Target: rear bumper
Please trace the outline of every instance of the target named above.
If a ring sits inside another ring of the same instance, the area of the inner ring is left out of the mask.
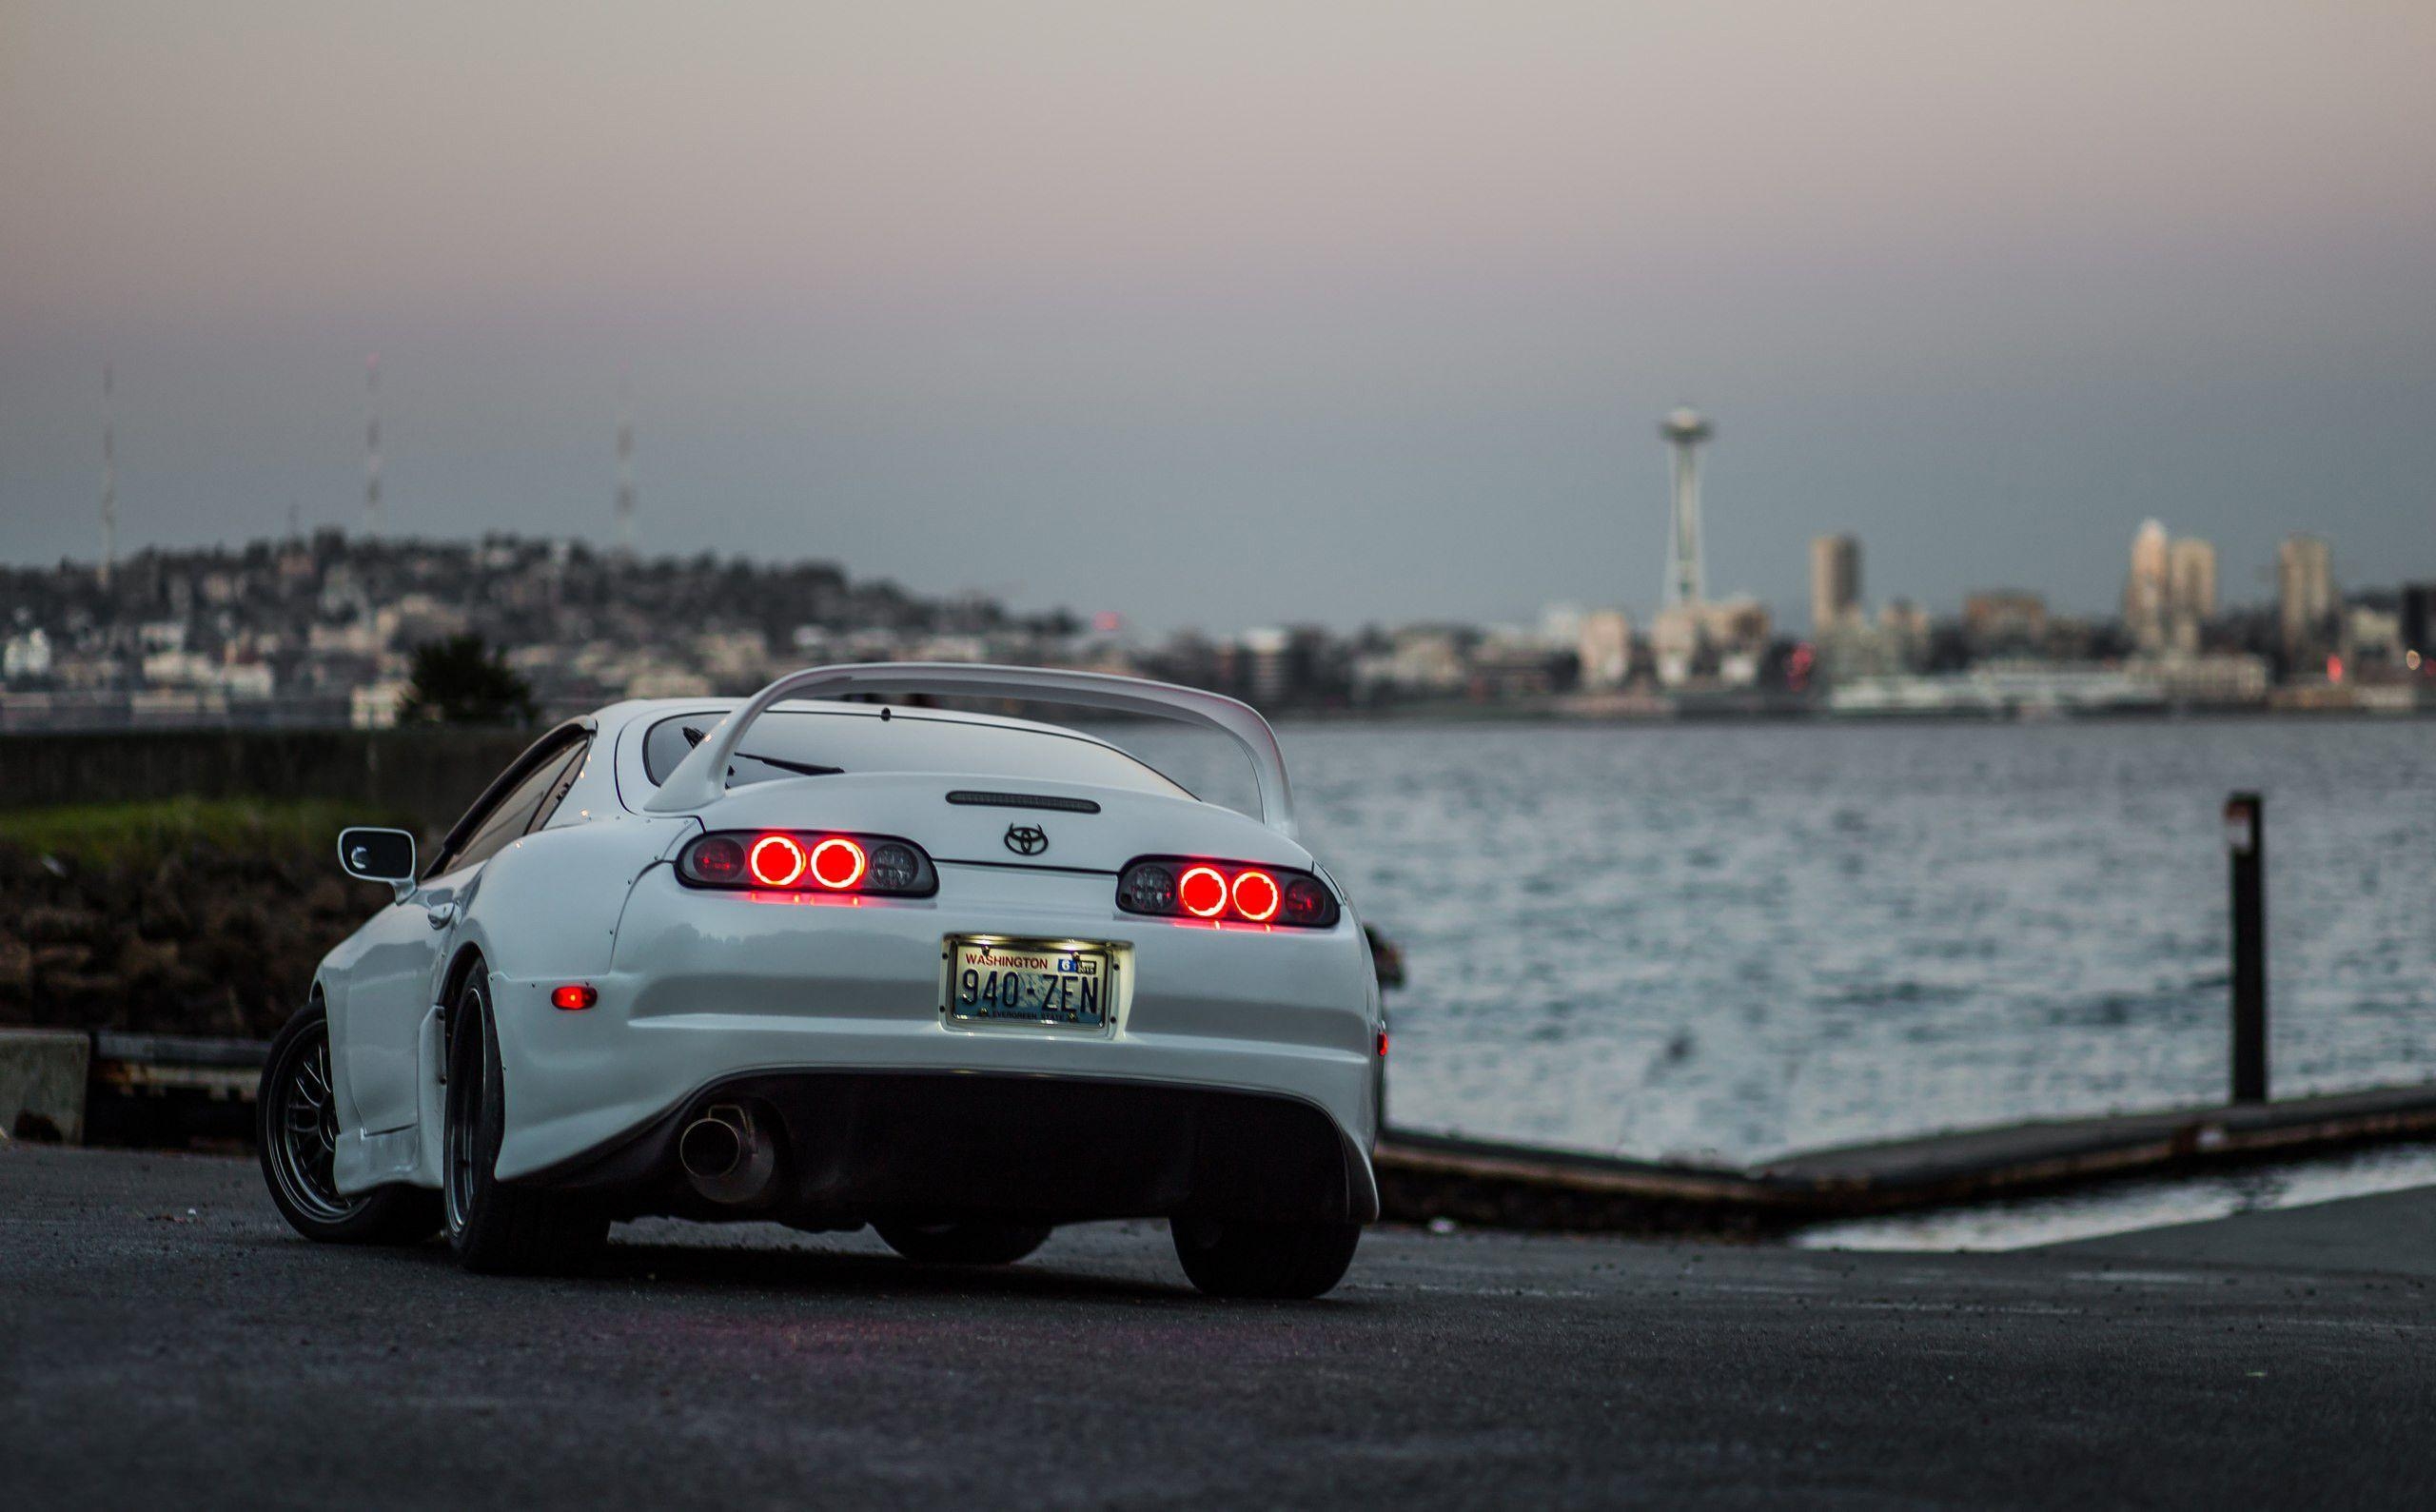
[[[944,1118],[967,1116],[957,1097],[910,1091],[953,1078],[1039,1085],[1039,1101],[992,1106],[1017,1123],[973,1122],[976,1145],[1020,1146],[1027,1116],[1059,1126],[1068,1101],[1097,1114],[1073,1131],[1087,1142],[1122,1141],[1130,1118],[1150,1119],[1171,1175],[1179,1147],[1221,1149],[1208,1109],[1234,1096],[1306,1109],[1326,1122],[1331,1161],[1347,1166],[1346,1211],[1376,1212],[1368,1155],[1378,1134],[1378,1000],[1355,921],[1326,931],[1218,930],[1119,913],[1107,876],[1014,872],[945,863],[936,898],[859,903],[775,903],[683,888],[659,866],[637,881],[618,931],[612,971],[586,979],[599,994],[593,1009],[560,1013],[548,1004],[555,978],[495,973],[491,979],[508,1113],[497,1171],[502,1180],[561,1179],[699,1108],[711,1090],[760,1076],[832,1088],[888,1086],[887,1093],[853,1092],[871,1121],[915,1144],[894,1109],[935,1105]],[[1106,1033],[945,1023],[940,1013],[944,939],[961,933],[1088,941],[1108,948],[1117,967],[1114,1022]],[[886,1168],[888,1152],[807,1104],[803,1115],[838,1149],[865,1151]],[[1142,1179],[1133,1185],[1169,1202],[1174,1184]],[[833,1159],[826,1146],[805,1150],[806,1161]],[[1101,1097],[1111,1087],[1143,1094]]]
[[[798,1070],[752,1073],[720,1080],[629,1136],[526,1178],[524,1184],[594,1194],[621,1211],[777,1219],[815,1227],[890,1218],[969,1218],[1052,1223],[1113,1218],[1189,1215],[1272,1222],[1371,1222],[1379,1201],[1367,1159],[1321,1109],[1292,1098],[1190,1088],[1055,1077]],[[745,1208],[709,1206],[691,1192],[677,1160],[677,1137],[693,1118],[717,1104],[741,1104],[776,1137],[778,1168],[768,1191]]]

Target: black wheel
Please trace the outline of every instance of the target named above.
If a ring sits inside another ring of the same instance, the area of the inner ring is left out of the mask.
[[[1308,1300],[1333,1288],[1346,1273],[1361,1235],[1360,1226],[1352,1224],[1254,1224],[1178,1217],[1169,1223],[1175,1247],[1186,1273],[1199,1290],[1215,1296]]]
[[[504,1092],[495,1027],[489,1012],[482,967],[478,963],[449,1013],[449,1046],[443,1151],[443,1209],[450,1245],[467,1270],[501,1274],[562,1274],[581,1269],[598,1252],[607,1233],[606,1213],[564,1195],[503,1185],[494,1175],[504,1129]]]
[[[309,1239],[338,1243],[411,1245],[430,1238],[442,1227],[439,1193],[394,1185],[353,1196],[339,1193],[332,1174],[339,1134],[326,1011],[318,998],[288,1021],[272,1044],[257,1091],[258,1153],[273,1201],[291,1226]]]
[[[1051,1233],[1051,1226],[952,1222],[929,1223],[887,1222],[873,1225],[879,1237],[902,1257],[922,1263],[958,1265],[1006,1265],[1017,1262],[1036,1251]]]

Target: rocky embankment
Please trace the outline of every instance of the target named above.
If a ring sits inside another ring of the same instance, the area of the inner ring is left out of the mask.
[[[386,890],[335,876],[325,855],[234,854],[206,842],[192,842],[144,860],[93,861],[0,843],[0,1023],[150,1032],[268,1038],[302,1003],[320,957],[387,899]]]

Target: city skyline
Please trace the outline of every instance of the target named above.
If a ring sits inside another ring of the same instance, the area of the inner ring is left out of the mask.
[[[2225,609],[2275,608],[2285,618],[2287,642],[2302,638],[2290,606],[2297,595],[2312,607],[2298,611],[2301,621],[2331,613],[2345,599],[2328,539],[2316,533],[2295,530],[2273,542],[2255,596],[2220,595],[2219,556],[2212,540],[2169,534],[2153,516],[2132,533],[2132,563],[2112,607],[2089,610],[2065,602],[2047,586],[2015,577],[1974,580],[1945,602],[1897,588],[1878,607],[1911,613],[1948,608],[1968,619],[1974,599],[2033,596],[2043,606],[2092,623],[2118,623],[2142,650],[2195,650],[2195,630]],[[1674,607],[1754,603],[1788,623],[1806,597],[1812,639],[1836,624],[1866,618],[1871,606],[1862,587],[1865,541],[1849,530],[1809,537],[1803,594],[1785,603],[1746,591],[1706,596],[1700,578],[1699,483],[1683,471],[1687,450],[1676,432],[1697,422],[1693,447],[1705,447],[1713,432],[1709,419],[1679,404],[1665,413],[1658,429],[1670,456],[1667,521],[1670,584],[1657,596],[1656,619]],[[1551,612],[1620,612],[1650,621],[1652,605],[1619,598],[1589,603],[1546,596],[1508,616],[1470,617],[1422,614],[1338,622],[1323,615],[1291,614],[1220,625],[1145,619],[1066,601],[1034,601],[1021,593],[906,581],[908,589],[948,597],[977,592],[1024,613],[1079,611],[1155,633],[1205,632],[1224,637],[1291,623],[1337,629],[1441,623],[1516,627]],[[680,562],[708,554],[779,566],[820,563],[858,571],[860,565],[828,557],[721,552],[710,548],[650,550],[637,545],[633,409],[621,384],[613,428],[614,486],[607,531],[531,532],[533,539],[562,540],[643,560]],[[324,521],[309,526],[368,540],[382,539],[382,455],[376,356],[366,361],[367,404],[358,522],[354,529]],[[104,549],[91,564],[107,588],[117,542],[116,410],[106,368],[99,525]],[[304,538],[308,525],[292,505],[283,532],[190,542],[145,541],[136,551],[238,550]],[[500,525],[457,537],[400,533],[403,539],[442,545],[521,534]],[[2360,585],[2372,592],[2398,586],[2418,575],[2407,571]],[[14,562],[0,557],[0,566],[43,567],[54,561]],[[1687,558],[1682,535],[1688,496],[1691,528]],[[84,560],[71,550],[53,560],[64,567]],[[875,579],[903,581],[884,573],[869,573]]]
[[[1623,611],[1550,605],[1531,628],[1440,622],[1368,627],[1350,636],[1307,624],[1149,638],[1068,612],[1025,616],[980,596],[930,599],[829,563],[756,564],[737,559],[649,560],[568,540],[506,536],[440,543],[324,529],[234,549],[137,554],[107,584],[92,564],[0,570],[0,729],[381,724],[397,717],[407,672],[429,647],[469,634],[495,644],[545,707],[565,710],[618,697],[704,696],[759,685],[788,667],[833,661],[997,661],[1137,674],[1247,697],[1265,709],[1406,710],[1454,704],[1586,718],[1669,718],[1683,711],[1716,716],[1850,717],[2188,711],[2408,715],[2436,709],[2436,581],[2404,582],[2339,596],[2326,541],[2302,535],[2285,542],[2277,606],[2211,616],[2204,599],[2210,546],[2148,520],[2133,534],[2122,619],[2096,622],[2053,614],[2040,595],[2014,589],[1971,595],[1956,617],[1892,598],[1872,613],[1860,597],[1862,544],[1849,536],[1812,542],[1824,631],[1801,642],[1754,599],[1683,599],[1637,627]]]
[[[603,549],[631,549],[646,557],[689,558],[703,551],[775,562],[836,559],[815,552],[791,552],[652,539],[635,504],[635,409],[628,382],[621,376],[601,418],[613,439],[601,456],[567,464],[572,471],[592,471],[601,503],[591,519],[568,528],[526,528],[515,522],[515,511],[481,513],[462,531],[415,531],[412,521],[398,521],[384,511],[386,468],[381,433],[378,356],[363,363],[367,397],[353,420],[359,454],[353,464],[354,499],[316,516],[293,499],[275,513],[287,529],[333,526],[360,534],[376,516],[383,522],[374,530],[437,540],[476,537],[490,529],[584,541]],[[983,592],[1027,610],[1084,607],[1086,612],[1117,612],[1130,622],[1163,631],[1197,627],[1219,633],[1270,623],[1311,622],[1347,630],[1365,623],[1414,622],[1434,618],[1428,611],[1350,617],[1314,610],[1294,610],[1226,623],[1133,613],[1104,604],[1081,605],[1033,585],[1016,582],[958,581],[877,572],[929,593]],[[124,406],[113,364],[104,364],[103,401],[93,413],[102,434],[102,515],[83,520],[88,538],[96,528],[120,556],[149,547],[183,550],[277,538],[280,532],[250,528],[221,537],[128,536],[121,508],[120,418]],[[2121,612],[2124,582],[2119,577],[2112,593],[2084,598],[2076,587],[2082,579],[2103,575],[2076,560],[2065,587],[1995,572],[1974,576],[1967,562],[1944,576],[1952,590],[1946,595],[1898,590],[1892,596],[1913,602],[1958,604],[1974,593],[2025,588],[2038,592],[2062,611],[2095,619]],[[2250,571],[2221,578],[2213,549],[2206,571],[2210,602],[2269,603],[2278,596],[2286,543],[2296,535],[2321,539],[2328,531],[2293,526],[2279,530],[2267,520]],[[1660,440],[1665,450],[1645,501],[1628,498],[1619,506],[1620,535],[1632,533],[1643,512],[1655,516],[1647,530],[1659,542],[1628,562],[1623,577],[1649,576],[1641,568],[1667,571],[1678,501],[1673,445]],[[1789,572],[1784,560],[1728,579],[1722,591],[1711,591],[1710,598],[1750,596],[1787,616],[1816,596],[1817,563],[1806,558]],[[1506,611],[1457,616],[1482,623],[1522,622],[1551,602],[1591,601],[1645,617],[1663,606],[1665,588],[1585,600],[1522,585]],[[2395,580],[2436,574],[2436,534],[2406,532],[2405,564]],[[1767,555],[1733,526],[1730,505],[1725,537],[1736,544],[1729,559],[1740,564]],[[54,558],[0,555],[0,561],[28,566],[86,558],[72,543]],[[1745,582],[1784,579],[1799,575],[1779,593],[1755,592]],[[1860,539],[1853,530],[1819,531],[1815,524],[1807,540]],[[155,487],[176,487],[173,481],[155,480]],[[0,539],[14,539],[14,530],[0,530]],[[1699,470],[1707,473],[1710,460],[1703,455]],[[1636,585],[1628,579],[1616,585],[1628,590]],[[1705,455],[1710,446],[1704,435],[1699,445]],[[1667,419],[1681,410],[1670,405]]]
[[[305,520],[291,505],[283,531],[184,543],[146,540],[131,555],[259,548],[332,531],[357,541],[391,537],[429,545],[462,545],[500,538],[557,540],[646,562],[688,562],[703,556],[776,567],[828,564],[934,597],[1001,597],[1021,615],[1074,611],[1156,636],[1201,632],[1227,638],[1276,626],[1325,626],[1332,631],[1449,623],[1513,629],[1558,610],[1581,615],[1614,610],[1646,624],[1679,606],[1758,605],[1785,630],[1803,622],[1814,640],[1837,623],[1857,623],[1872,613],[1861,563],[1870,544],[1851,530],[1809,537],[1801,591],[1783,604],[1759,593],[1711,594],[1664,605],[1665,588],[1649,601],[1584,601],[1549,596],[1503,616],[1413,614],[1345,621],[1305,613],[1215,624],[1137,619],[1068,601],[1025,601],[981,588],[915,583],[821,555],[756,555],[702,548],[654,550],[635,541],[634,419],[622,403],[613,422],[614,484],[607,531],[521,531],[501,525],[451,537],[380,529],[380,425],[377,403],[365,428],[356,525]],[[2168,534],[2159,519],[2146,519],[2132,534],[2132,567],[2120,577],[2113,603],[2084,610],[2022,576],[1974,579],[1952,599],[1935,599],[1896,587],[1875,609],[1967,618],[1979,599],[2036,599],[2042,609],[2090,623],[2117,623],[2141,650],[2192,650],[2189,633],[2227,611],[2279,611],[2289,641],[2303,637],[2300,624],[2340,609],[2349,592],[2397,592],[2422,574],[2387,571],[2346,588],[2329,538],[2314,531],[2291,531],[2272,541],[2251,594],[2219,594],[2219,554],[2210,540]],[[103,430],[103,553],[88,558],[72,550],[39,563],[0,560],[0,568],[88,566],[109,588],[109,568],[130,555],[118,548],[114,408]],[[1665,527],[1674,544],[1681,494],[1671,486]],[[372,361],[370,387],[378,396],[378,361]],[[1687,413],[1677,405],[1662,425]]]
[[[1666,466],[1646,427],[1681,400],[1721,418],[1704,485],[1707,590],[1800,603],[1809,537],[1848,531],[1872,543],[1873,579],[1935,603],[2022,579],[2080,615],[2117,601],[2121,524],[2154,516],[2217,544],[2228,599],[2266,586],[2282,538],[2308,531],[2409,578],[2434,573],[2436,311],[2421,295],[2436,205],[2436,104],[2420,78],[2436,14],[2401,3],[2252,9],[2157,0],[2059,29],[2039,13],[1904,3],[1836,17],[1792,6],[1445,12],[1348,3],[1254,27],[1090,5],[1021,24],[985,10],[740,13],[718,29],[643,7],[587,7],[580,26],[434,6],[367,34],[347,16],[239,0],[209,17],[27,2],[0,19],[0,560],[33,563],[93,551],[100,370],[114,368],[122,548],[235,540],[357,519],[363,491],[362,355],[379,350],[386,528],[441,539],[491,528],[613,540],[606,435],[631,373],[640,550],[834,559],[924,588],[1117,611],[1145,625],[1525,618],[1546,599],[1654,610],[1666,564]],[[1014,521],[1051,571],[944,549]]]

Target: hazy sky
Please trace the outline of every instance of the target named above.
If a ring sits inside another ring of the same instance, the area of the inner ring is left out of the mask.
[[[1662,582],[1665,470],[1655,420],[1680,398],[1717,417],[1707,514],[1712,590],[1755,589],[1803,625],[1807,538],[1842,529],[1864,538],[1868,594],[1953,605],[1972,586],[2026,583],[2082,609],[2111,605],[2142,517],[2218,540],[2228,598],[2252,597],[2281,534],[2327,533],[2347,584],[2436,575],[2436,3],[2169,3],[1208,4],[633,6],[0,0],[0,560],[93,556],[103,363],[118,372],[122,542],[194,543],[361,518],[364,355],[381,353],[390,528],[446,536],[490,528],[607,537],[619,374],[634,394],[644,548],[836,558],[857,572],[1218,630],[1280,619],[1528,619],[1545,599],[1650,607]]]

